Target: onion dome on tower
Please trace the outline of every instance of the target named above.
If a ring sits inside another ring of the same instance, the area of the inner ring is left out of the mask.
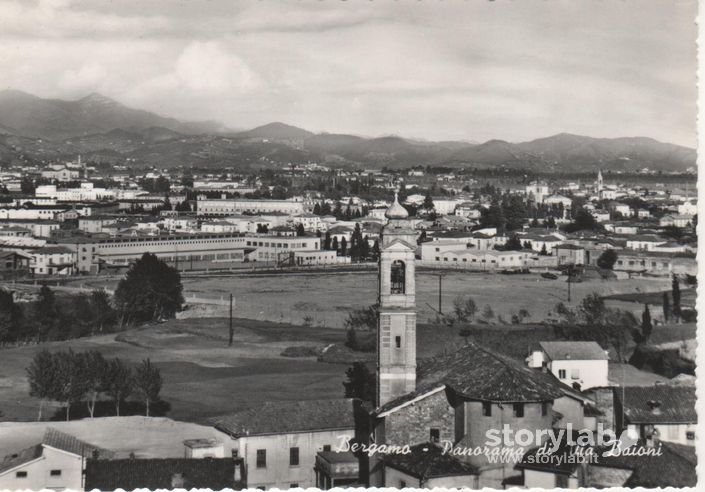
[[[398,192],[395,192],[394,201],[390,207],[386,211],[384,216],[388,219],[405,219],[409,216],[408,212],[398,201]]]

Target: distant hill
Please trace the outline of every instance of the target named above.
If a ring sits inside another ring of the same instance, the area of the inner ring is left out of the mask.
[[[633,171],[645,168],[667,171],[683,171],[696,165],[696,150],[641,137],[595,138],[564,133],[521,143],[493,140],[482,143],[467,141],[448,141],[438,142],[392,136],[369,138],[345,134],[317,133],[280,122],[274,122],[245,131],[230,130],[215,122],[188,123],[127,107],[103,95],[94,93],[75,101],[42,98],[19,91],[6,90],[0,93],[0,158],[9,160],[23,156],[40,160],[83,154],[108,157],[118,163],[121,156],[146,165],[171,166],[215,166],[260,167],[313,161],[375,167],[406,168],[419,165],[464,168],[501,168],[559,172],[594,171],[599,168],[617,171]]]
[[[312,132],[293,126],[278,122],[274,122],[261,126],[257,127],[248,131],[241,132],[235,135],[236,137],[247,138],[254,138],[278,140],[282,140],[305,139],[314,135]]]
[[[172,131],[192,134],[203,133],[212,133],[223,129],[222,125],[214,122],[181,122],[175,119],[163,117],[150,112],[127,107],[103,95],[95,93],[74,101],[54,99],[44,99],[24,92],[13,90],[0,91],[0,127],[12,129],[14,133],[24,136],[57,140],[109,131],[114,129],[139,130],[155,127],[161,127]]]

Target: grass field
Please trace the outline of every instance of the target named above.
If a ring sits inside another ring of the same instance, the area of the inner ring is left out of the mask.
[[[214,298],[235,294],[235,344],[227,347],[228,319],[219,317],[191,317],[121,333],[42,345],[50,349],[98,350],[108,357],[119,357],[134,364],[148,357],[161,369],[164,380],[162,395],[171,405],[170,417],[193,422],[204,422],[207,418],[252,406],[262,401],[342,397],[346,365],[321,363],[312,358],[287,358],[280,355],[286,347],[298,345],[321,346],[344,341],[344,332],[340,329],[349,310],[372,304],[376,299],[376,274],[369,272],[359,273],[296,275],[282,276],[268,275],[197,278],[184,278],[185,293]],[[453,299],[460,295],[473,297],[480,309],[488,304],[506,320],[522,308],[529,310],[530,316],[525,325],[479,325],[474,328],[477,340],[490,347],[518,358],[526,357],[529,347],[538,341],[555,339],[552,327],[535,323],[543,321],[558,302],[567,302],[567,286],[564,279],[548,280],[536,275],[507,275],[446,271],[443,281],[443,310],[451,311]],[[38,400],[29,397],[25,369],[40,347],[26,346],[0,350],[0,408],[6,420],[34,420],[37,414]],[[457,349],[463,342],[457,328],[428,323],[436,317],[434,309],[438,302],[438,278],[432,271],[417,274],[418,335],[417,340],[418,357],[422,359],[443,351]],[[596,292],[602,295],[657,292],[670,288],[669,280],[633,280],[588,280],[572,285],[572,307],[589,293]],[[652,339],[656,344],[694,338],[695,325],[656,326]],[[116,279],[77,279],[73,285],[114,287]],[[637,303],[611,301],[638,311],[643,308]],[[301,326],[306,318],[310,318],[310,326]],[[190,311],[194,316],[201,316],[201,311]]]
[[[0,409],[5,415],[4,420],[31,420],[37,418],[38,400],[29,397],[25,371],[35,353],[42,348],[57,350],[71,348],[75,351],[97,349],[107,357],[119,357],[133,364],[148,357],[161,369],[164,380],[162,396],[172,407],[169,417],[193,421],[202,421],[208,417],[231,412],[267,400],[313,399],[343,397],[344,365],[318,363],[313,358],[299,359],[284,358],[279,355],[285,347],[300,344],[318,345],[343,341],[343,333],[339,330],[276,325],[248,320],[235,320],[235,342],[232,348],[227,346],[227,320],[215,318],[194,320],[177,320],[139,330],[133,330],[117,335],[106,335],[69,341],[1,350],[2,362],[0,369]]]
[[[349,272],[332,274],[252,275],[197,277],[183,277],[185,296],[195,295],[213,298],[228,297],[231,292],[235,298],[235,315],[242,318],[298,324],[303,324],[307,318],[315,326],[342,327],[349,310],[376,303],[377,278],[375,272]],[[595,292],[603,296],[619,294],[658,292],[670,289],[670,279],[641,279],[613,280],[591,279],[571,285],[573,303],[567,303],[567,284],[563,276],[556,280],[544,279],[537,274],[506,275],[477,272],[445,271],[442,283],[442,307],[445,312],[452,309],[453,300],[460,295],[472,297],[480,309],[489,304],[497,314],[508,320],[521,309],[526,309],[531,315],[527,321],[543,322],[558,302],[575,305],[586,295]],[[438,275],[431,271],[419,271],[416,276],[417,309],[419,322],[435,319],[438,306]],[[114,287],[118,279],[82,278],[71,282],[75,285]],[[215,310],[222,315],[226,310]],[[640,309],[635,303],[631,308]]]

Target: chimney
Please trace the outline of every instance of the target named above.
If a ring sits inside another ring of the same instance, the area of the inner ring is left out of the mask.
[[[661,402],[657,400],[648,400],[647,404],[651,410],[652,415],[661,415],[661,411],[660,406],[661,408]]]

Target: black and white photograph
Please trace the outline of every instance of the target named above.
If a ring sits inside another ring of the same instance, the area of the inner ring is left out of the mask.
[[[698,42],[699,0],[0,0],[0,491],[254,490],[374,488],[455,489],[696,488],[700,431],[696,406],[698,274]]]

